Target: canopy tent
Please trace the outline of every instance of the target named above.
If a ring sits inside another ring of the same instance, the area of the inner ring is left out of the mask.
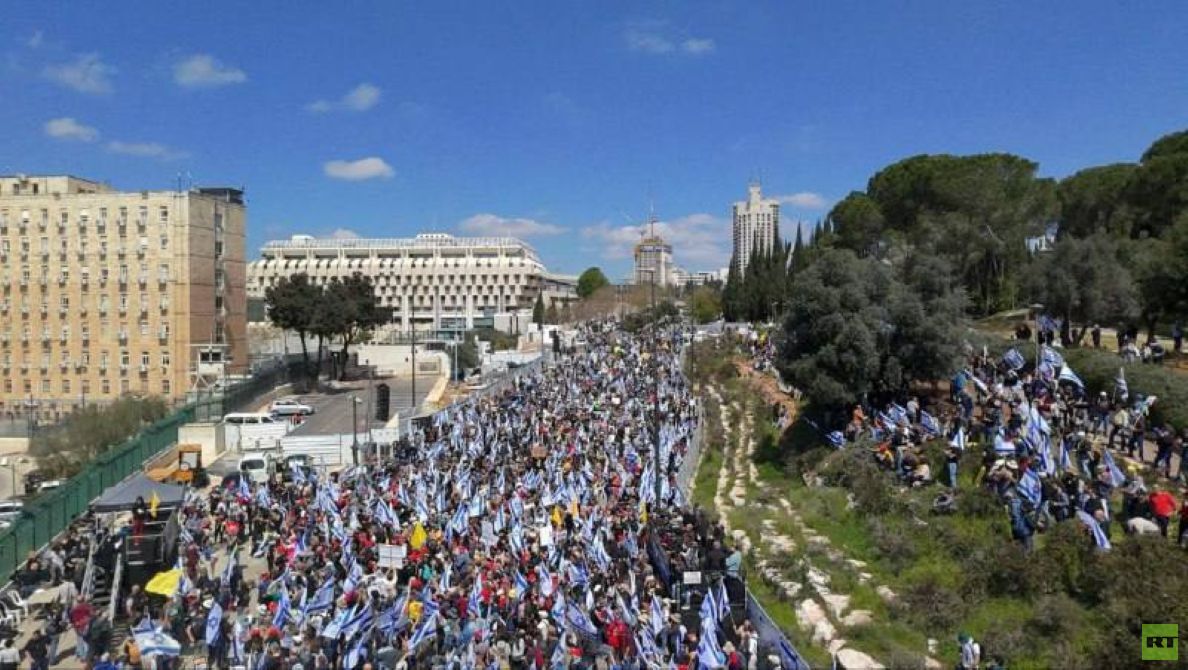
[[[159,500],[158,506],[168,508],[178,507],[184,499],[185,490],[183,486],[154,481],[142,472],[140,472],[109,488],[97,499],[90,504],[91,510],[97,513],[108,513],[131,510],[139,496],[147,505],[155,492]]]

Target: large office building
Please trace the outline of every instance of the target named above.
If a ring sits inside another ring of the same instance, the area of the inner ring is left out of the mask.
[[[576,278],[549,273],[532,246],[511,237],[461,238],[447,234],[433,233],[402,239],[322,239],[300,234],[288,240],[268,242],[263,248],[262,257],[248,265],[248,291],[250,299],[264,299],[266,290],[281,278],[304,273],[318,286],[359,273],[370,278],[380,302],[393,310],[393,327],[406,333],[412,329],[448,338],[467,329],[488,327],[517,332],[527,330],[538,295],[548,304],[560,306],[576,300]]]
[[[0,176],[0,365],[4,374],[0,394],[0,413],[13,419],[28,416],[53,421],[81,404],[107,401],[130,393],[180,398],[204,379],[239,370],[246,365],[245,210],[242,191],[225,188],[201,188],[173,191],[118,191],[103,183],[69,176],[22,176]]]
[[[747,199],[733,203],[732,221],[733,245],[732,263],[736,263],[740,273],[744,275],[751,256],[755,251],[769,252],[778,239],[779,203],[776,199],[763,199],[759,182],[752,182],[749,186]]]
[[[635,246],[633,251],[634,265],[632,276],[632,283],[638,285],[654,283],[658,286],[683,285],[682,277],[685,272],[673,263],[673,247],[655,232],[656,217],[652,215],[649,219],[647,232]]]

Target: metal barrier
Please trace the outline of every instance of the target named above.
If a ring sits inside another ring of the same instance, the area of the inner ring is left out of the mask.
[[[782,670],[811,670],[811,666],[802,657],[748,588],[746,588],[746,608],[747,616],[754,626],[760,640],[760,660],[759,667],[765,667],[765,660],[768,655],[779,656]],[[703,405],[698,402],[698,424],[691,444],[678,475],[678,484],[687,494],[687,499],[691,497],[691,490],[699,463],[699,458],[705,433]],[[682,358],[690,355],[687,347],[682,353]]]
[[[10,577],[29,555],[44,546],[87,510],[89,504],[105,490],[143,467],[144,463],[176,442],[180,425],[197,420],[213,420],[247,405],[262,393],[288,380],[292,366],[282,366],[261,373],[248,380],[221,391],[212,391],[210,395],[186,406],[141,430],[137,435],[97,456],[85,467],[56,490],[42,495],[29,502],[11,526],[0,533],[0,576]]]

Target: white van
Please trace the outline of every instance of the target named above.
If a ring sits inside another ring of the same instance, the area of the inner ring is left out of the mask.
[[[278,422],[274,417],[266,413],[230,413],[224,416],[223,420],[224,424],[239,425],[273,424]]]
[[[250,454],[241,458],[239,462],[239,470],[242,476],[247,477],[250,481],[258,483],[264,483],[268,481],[271,473],[270,458],[265,454]]]

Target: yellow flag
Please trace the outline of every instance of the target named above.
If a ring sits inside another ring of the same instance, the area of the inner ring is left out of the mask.
[[[145,586],[145,591],[149,593],[170,597],[174,595],[178,591],[183,572],[181,568],[177,568],[159,573],[152,577]]]
[[[562,519],[560,511],[560,507],[555,505],[551,516],[551,520],[554,526],[560,526]]]
[[[579,507],[576,498],[572,498],[570,502],[569,511],[570,515],[576,520],[580,517],[579,511]]]
[[[149,502],[149,509],[151,516],[155,519],[157,516],[157,510],[160,503],[160,499],[156,490],[154,489],[152,492]]]
[[[409,620],[414,623],[420,620],[423,608],[423,604],[419,601],[412,601],[408,607],[408,612]]]
[[[641,523],[645,524],[648,522],[648,518],[647,503],[642,501],[641,501],[639,509],[639,519]]]
[[[419,520],[415,525],[409,539],[409,546],[414,550],[419,550],[425,543],[427,539],[427,534],[423,526]]]

